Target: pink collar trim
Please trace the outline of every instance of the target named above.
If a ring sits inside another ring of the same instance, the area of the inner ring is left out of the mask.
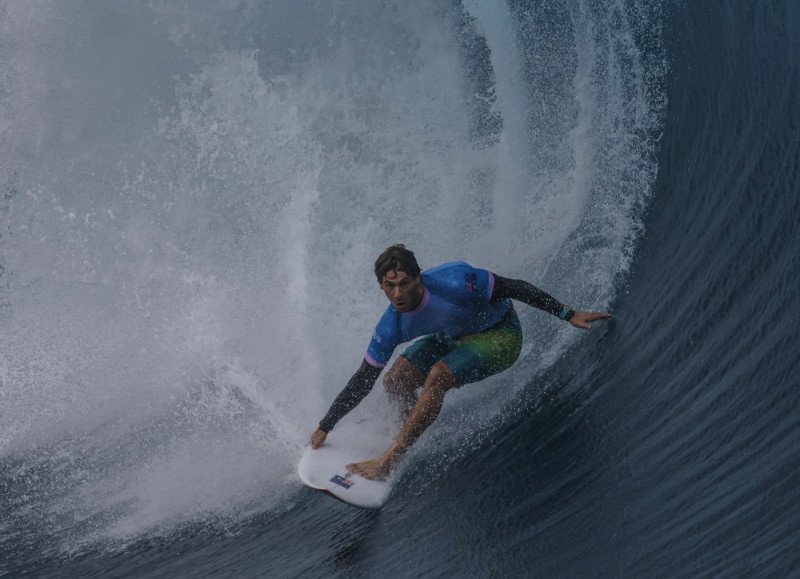
[[[430,295],[427,289],[424,287],[423,296],[418,305],[415,309],[411,311],[406,313],[406,315],[415,315],[419,313],[426,308],[430,300]]]

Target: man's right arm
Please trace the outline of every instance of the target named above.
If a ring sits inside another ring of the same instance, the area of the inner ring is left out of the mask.
[[[361,366],[351,378],[345,387],[335,399],[325,417],[320,421],[318,429],[312,436],[311,443],[313,448],[318,448],[324,440],[328,432],[330,432],[339,420],[356,407],[372,389],[383,368],[373,366],[365,359]]]

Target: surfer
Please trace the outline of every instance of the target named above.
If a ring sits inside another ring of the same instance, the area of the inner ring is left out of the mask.
[[[386,479],[402,456],[434,421],[439,414],[447,390],[481,380],[507,369],[516,361],[522,346],[522,330],[511,300],[519,301],[559,317],[576,327],[589,330],[593,321],[611,318],[610,313],[575,311],[526,281],[509,279],[461,262],[447,263],[421,272],[412,251],[399,244],[387,248],[375,262],[374,273],[390,304],[377,325],[361,366],[336,398],[309,441],[313,449],[319,448],[338,421],[358,405],[371,390],[396,347],[405,342],[421,337],[404,351],[384,376],[384,384],[389,400],[403,424],[392,444],[377,458],[347,465],[348,470],[369,479]]]

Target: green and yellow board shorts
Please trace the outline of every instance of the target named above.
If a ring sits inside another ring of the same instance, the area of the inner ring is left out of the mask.
[[[512,306],[504,318],[499,322],[483,332],[454,338],[441,333],[426,336],[413,343],[400,355],[419,368],[425,377],[439,360],[444,362],[456,377],[458,386],[482,380],[509,368],[517,359],[520,353],[522,344],[522,333],[519,320]]]

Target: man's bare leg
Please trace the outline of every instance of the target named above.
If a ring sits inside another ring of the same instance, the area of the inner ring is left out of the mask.
[[[403,357],[399,357],[386,374],[384,378],[384,387],[396,417],[398,424],[404,424],[416,402],[416,390],[424,385],[425,377],[416,366]]]
[[[401,431],[387,450],[377,459],[347,465],[347,469],[366,478],[375,479],[384,479],[388,477],[393,467],[403,455],[435,420],[440,412],[446,392],[456,384],[456,379],[452,372],[446,364],[440,361],[436,363],[425,380],[422,390]]]

